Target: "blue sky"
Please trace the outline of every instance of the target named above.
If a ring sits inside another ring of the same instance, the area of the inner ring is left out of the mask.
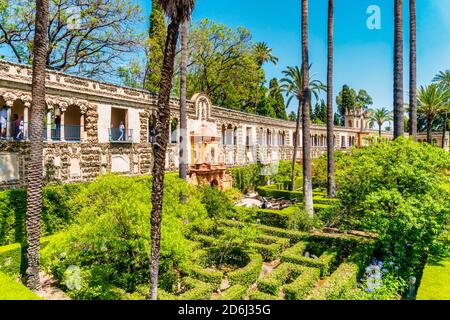
[[[392,107],[393,31],[393,0],[335,0],[335,89],[335,95],[339,92],[343,85],[347,84],[356,89],[365,88],[373,98],[375,107]],[[198,0],[192,19],[198,21],[205,18],[226,24],[231,27],[244,26],[251,31],[254,41],[265,41],[273,49],[273,53],[280,59],[277,66],[265,65],[266,76],[268,80],[273,77],[281,77],[281,73],[288,65],[301,65],[300,30],[300,0]],[[418,55],[417,59],[418,69],[418,85],[427,85],[438,71],[450,68],[450,0],[417,0]],[[312,73],[322,81],[326,81],[327,37],[327,0],[311,0],[310,5],[310,60],[312,64]],[[408,1],[404,0],[405,64],[405,103],[407,99],[408,89],[409,37],[409,22]],[[365,24],[369,16],[366,12],[369,5],[378,5],[381,10],[381,30],[369,30]],[[145,15],[150,14],[151,0],[135,0],[141,3]],[[293,109],[293,104],[289,109]]]

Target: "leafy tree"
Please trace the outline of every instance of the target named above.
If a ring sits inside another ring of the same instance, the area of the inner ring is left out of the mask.
[[[287,119],[286,108],[286,107],[283,95],[281,91],[281,89],[277,79],[275,78],[274,78],[270,81],[269,86],[269,91],[270,95],[275,101],[274,109],[275,111],[276,117],[280,119]]]
[[[49,5],[49,13],[47,29],[48,39],[48,48],[46,52],[46,64],[48,68],[59,71],[76,73],[78,75],[101,78],[110,74],[115,71],[115,65],[127,54],[134,50],[138,38],[135,31],[135,24],[139,19],[140,7],[129,0],[102,0],[93,2],[86,0],[50,0]],[[0,17],[0,47],[6,48],[13,53],[13,59],[20,63],[31,63],[33,58],[34,13],[36,9],[35,2],[30,2],[26,6],[22,0],[11,0],[2,10]]]
[[[345,124],[344,123],[344,119],[345,113],[347,109],[358,108],[366,109],[374,103],[371,97],[366,91],[362,89],[357,93],[354,89],[349,87],[348,85],[344,85],[340,93],[336,98],[336,102],[338,106],[339,117],[341,125]]]
[[[192,28],[189,35],[189,59],[190,63],[188,67],[188,95],[192,96],[195,92],[204,92],[210,96],[214,104],[237,110],[255,112],[255,92],[264,78],[263,70],[258,66],[252,49],[251,34],[246,28],[238,27],[235,31],[223,24],[218,24],[205,18]]]
[[[335,217],[341,224],[349,228],[357,228],[378,233],[384,261],[391,261],[400,267],[400,271],[409,281],[409,276],[416,273],[424,261],[425,255],[441,247],[438,241],[439,236],[445,229],[449,222],[450,206],[448,190],[444,189],[444,184],[448,183],[447,170],[450,164],[450,159],[444,150],[425,144],[416,143],[403,138],[390,142],[374,144],[366,148],[354,150],[352,154],[348,155],[344,165],[338,172],[338,194],[342,207]]]
[[[164,50],[166,34],[166,24],[164,14],[160,5],[159,5],[157,0],[152,0],[152,9],[149,21],[148,40],[147,47],[148,53],[146,70],[145,75],[145,83],[144,85],[145,89],[155,92],[157,92],[159,88],[159,84],[164,55]]]
[[[370,112],[370,116],[369,123],[372,128],[374,124],[377,124],[379,129],[379,137],[381,138],[382,127],[384,123],[389,122],[393,120],[392,113],[392,112],[383,107],[384,108],[376,109],[378,110],[373,110]]]
[[[27,269],[26,267],[27,286],[34,291],[38,291],[41,289],[40,276],[40,248],[41,226],[42,196],[43,181],[42,177],[43,167],[43,150],[42,131],[44,127],[44,113],[46,102],[46,89],[45,84],[46,74],[47,30],[49,11],[49,4],[48,0],[37,0],[35,4],[37,8],[34,28],[33,55],[32,93],[31,124],[30,152],[28,161],[27,190],[27,209],[26,226],[27,242],[26,257]]]
[[[356,98],[356,102],[355,100],[356,106],[356,107],[361,108],[365,110],[371,105],[373,104],[373,101],[371,97],[366,91],[367,90],[360,89]]]
[[[355,90],[346,85],[344,85],[341,91],[337,97],[336,98],[336,103],[337,103],[340,122],[342,125],[344,122],[344,117],[346,110],[355,107],[357,94],[356,94]]]

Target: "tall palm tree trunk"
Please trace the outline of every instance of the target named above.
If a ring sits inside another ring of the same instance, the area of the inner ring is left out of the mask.
[[[444,114],[444,118],[443,129],[442,138],[441,147],[444,148],[445,148],[445,142],[447,127],[448,115],[446,111]]]
[[[379,122],[378,126],[379,124],[379,136],[381,142],[382,130],[382,123],[380,124]]]
[[[402,15],[403,0],[395,0],[394,9],[395,14],[394,15],[395,32],[394,37],[394,139],[404,135],[404,130],[403,91],[403,13]]]
[[[161,223],[162,207],[164,188],[164,178],[166,151],[170,135],[170,109],[169,105],[174,67],[175,52],[179,33],[179,24],[172,21],[168,27],[163,64],[158,97],[157,121],[156,128],[157,133],[156,142],[153,146],[154,164],[152,172],[153,176],[152,193],[151,228],[151,247],[150,276],[151,284],[150,297],[153,301],[157,299],[157,292],[159,265],[160,242],[161,234]]]
[[[431,119],[427,119],[427,142],[430,144],[432,144],[432,132],[433,120]]]
[[[328,183],[328,197],[333,198],[336,196],[335,185],[335,177],[334,154],[334,127],[333,96],[333,69],[334,49],[333,45],[334,37],[334,0],[329,0],[328,5],[328,58],[327,81],[327,149]]]
[[[302,57],[302,84],[303,88],[302,101],[302,124],[303,146],[303,189],[305,209],[310,216],[314,215],[312,192],[311,156],[310,118],[310,100],[309,77],[309,59],[308,36],[308,0],[302,0]]]
[[[39,273],[40,259],[41,212],[42,206],[43,166],[43,144],[42,133],[44,125],[45,93],[46,69],[47,39],[47,34],[49,9],[49,4],[48,0],[36,0],[36,7],[35,30],[33,52],[32,100],[31,117],[31,123],[30,156],[28,163],[27,210],[26,223],[27,245],[27,267],[26,271],[27,281],[27,286],[34,291],[38,291],[41,289]]]
[[[417,77],[416,54],[416,0],[410,0],[410,83],[409,92],[410,90],[409,99],[409,132],[410,136],[412,136],[414,141],[417,141]]]
[[[296,187],[295,183],[296,173],[296,168],[297,156],[299,141],[298,141],[299,136],[301,113],[301,107],[302,103],[300,97],[297,97],[299,102],[298,107],[296,125],[296,131],[295,131],[293,139],[294,143],[294,149],[292,166],[291,177],[291,191],[294,191]]]
[[[188,52],[187,35],[188,23],[186,20],[181,27],[181,56],[180,89],[180,132],[181,130],[180,139],[180,146],[179,159],[180,157],[179,174],[180,178],[186,180],[187,178],[187,141],[188,137],[187,128],[187,111],[186,106],[187,96],[187,68]]]

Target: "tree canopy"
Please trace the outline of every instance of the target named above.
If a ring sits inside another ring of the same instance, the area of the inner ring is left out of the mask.
[[[132,52],[136,47],[138,36],[135,30],[135,26],[140,16],[140,7],[129,0],[98,0],[93,6],[92,1],[84,0],[50,0],[48,34],[47,67],[54,70],[77,73],[78,75],[101,78],[116,69],[116,65],[122,60],[123,54]],[[17,62],[30,64],[32,60],[33,40],[35,24],[35,1],[30,1],[26,6],[21,0],[0,0],[0,48],[4,48],[11,54],[11,58]]]

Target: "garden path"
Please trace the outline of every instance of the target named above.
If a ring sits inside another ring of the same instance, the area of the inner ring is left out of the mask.
[[[39,294],[41,297],[47,300],[71,300],[62,290],[56,287],[56,282],[54,278],[50,275],[46,273],[41,271],[40,273],[41,285],[42,288]]]

